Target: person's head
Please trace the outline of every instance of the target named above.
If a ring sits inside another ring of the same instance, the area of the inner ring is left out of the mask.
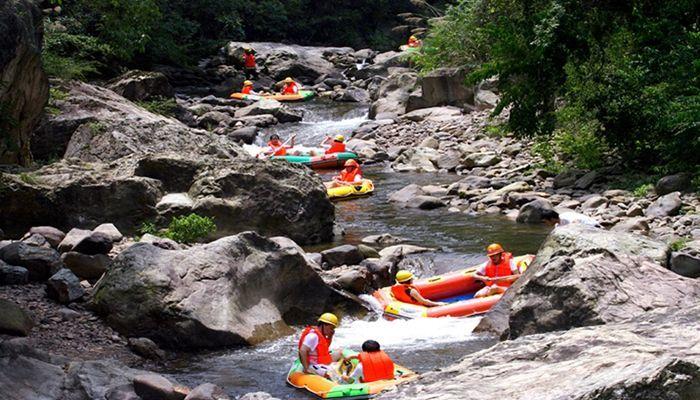
[[[543,210],[541,213],[541,218],[542,220],[546,225],[553,226],[560,222],[560,218],[558,212],[555,211],[550,209],[546,209],[548,210]]]
[[[379,343],[373,340],[366,340],[362,345],[362,351],[365,352],[376,352],[381,350],[380,345]]]
[[[339,319],[335,314],[331,313],[324,313],[319,317],[318,321],[318,325],[321,332],[324,336],[332,336],[339,323]]]
[[[396,281],[401,284],[410,284],[413,282],[414,276],[410,271],[405,270],[401,270],[397,272],[396,277]]]
[[[270,142],[280,142],[280,138],[279,135],[275,134],[272,134],[269,139]]]
[[[498,264],[501,260],[504,250],[500,244],[495,243],[490,245],[487,248],[487,255],[491,260],[494,263]]]
[[[284,83],[287,84],[293,83],[295,81],[290,77],[288,77],[284,79]]]
[[[343,143],[345,139],[343,135],[337,135],[336,137],[335,135],[334,141],[336,142]]]
[[[245,80],[243,83],[243,87],[246,87],[253,86],[253,82],[249,80]]]
[[[359,164],[353,159],[349,159],[351,160],[347,160],[344,165],[345,169],[350,170],[355,170],[359,168]]]
[[[413,36],[410,36],[409,40],[413,41],[417,41],[417,37],[415,35],[411,35]]]
[[[244,52],[248,54],[251,53],[252,53],[253,50],[251,50],[253,49],[248,47],[244,49]]]

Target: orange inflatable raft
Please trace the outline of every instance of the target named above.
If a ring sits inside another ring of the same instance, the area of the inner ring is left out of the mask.
[[[461,317],[482,314],[490,310],[500,299],[502,295],[495,295],[482,298],[474,298],[474,294],[480,289],[484,287],[483,283],[473,277],[477,267],[472,267],[425,279],[418,280],[413,284],[420,292],[423,297],[435,301],[450,303],[442,306],[428,307],[402,302],[395,299],[391,293],[391,287],[383,287],[372,294],[379,302],[383,308],[385,317],[391,319],[400,318],[404,319],[445,317],[443,316]],[[525,255],[514,258],[516,262],[523,266],[522,271],[533,261],[535,255]]]

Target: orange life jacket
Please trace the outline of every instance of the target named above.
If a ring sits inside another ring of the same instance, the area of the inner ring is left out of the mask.
[[[397,283],[391,287],[391,292],[395,299],[401,302],[412,304],[420,304],[411,297],[409,293],[411,289],[415,289],[414,285],[402,284]]]
[[[283,89],[282,94],[298,94],[299,90],[298,86],[295,82],[291,82],[293,83],[286,84]]]
[[[273,152],[273,156],[285,156],[286,154],[286,146],[285,146],[280,142],[272,143],[274,142],[270,141],[269,140],[268,145],[271,149],[272,148]]]
[[[250,94],[252,90],[252,86],[245,86],[241,91],[241,93],[246,94]]]
[[[346,151],[346,147],[345,143],[334,141],[333,141],[330,147],[325,152],[325,154],[339,153],[344,152]]]
[[[330,344],[331,340],[328,340],[321,332],[317,327],[313,326],[308,326],[302,333],[298,345],[299,350],[301,350],[305,337],[310,333],[313,332],[317,335],[319,340],[316,348],[316,352],[318,356],[317,363],[321,365],[329,365],[333,362],[330,352]]]
[[[501,258],[501,262],[498,264],[493,264],[490,259],[485,269],[485,275],[491,278],[503,277],[512,275],[510,265],[512,258],[512,253],[503,252]],[[486,282],[487,287],[496,284],[499,286],[510,286],[511,282],[503,281],[496,282]]]
[[[255,68],[256,66],[256,60],[254,54],[250,53],[244,55],[244,64],[245,68]]]
[[[394,378],[394,363],[385,352],[380,350],[375,352],[361,352],[358,357],[362,365],[363,378],[363,382],[370,382],[382,380],[389,380]]]
[[[349,171],[347,168],[342,170],[339,174],[338,179],[345,182],[355,182],[355,178],[358,176],[362,176],[361,168],[357,167]]]

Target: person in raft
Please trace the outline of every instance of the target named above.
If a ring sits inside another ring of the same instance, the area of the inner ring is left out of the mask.
[[[281,92],[282,95],[292,95],[299,94],[300,88],[298,84],[290,77],[286,77],[284,81],[284,85]]]
[[[418,39],[415,35],[413,35],[409,37],[409,39],[407,45],[410,48],[418,48],[422,46],[422,41]]]
[[[344,186],[350,186],[361,185],[363,181],[362,172],[360,167],[358,163],[353,159],[345,161],[344,168],[339,175],[335,176],[331,182],[324,183],[327,188],[332,188]]]
[[[428,307],[445,305],[448,303],[440,302],[435,302],[424,298],[421,294],[418,289],[413,286],[414,276],[410,271],[404,270],[397,271],[396,280],[396,284],[391,287],[391,292],[395,299],[405,303],[421,305]]]
[[[320,316],[317,326],[309,326],[305,328],[301,335],[298,345],[298,349],[299,359],[303,367],[303,373],[312,374],[330,378],[333,373],[333,369],[331,365],[334,361],[338,361],[342,352],[338,351],[331,354],[330,347],[335,330],[339,324],[339,320],[337,316],[331,313],[325,313]]]
[[[246,94],[259,94],[253,90],[253,82],[249,80],[245,80],[243,83],[243,87],[241,91],[241,93]]]
[[[287,149],[294,147],[295,139],[296,135],[292,135],[288,140],[289,141],[282,143],[278,134],[272,134],[267,144],[268,148],[263,154],[270,156],[283,156],[287,154]],[[287,145],[287,142],[291,142],[291,145]]]
[[[601,226],[598,221],[593,218],[586,215],[570,211],[559,213],[553,210],[543,210],[541,216],[542,221],[547,225],[556,227],[574,224],[579,224],[592,227],[601,228]]]
[[[245,48],[243,58],[244,70],[244,74],[247,79],[258,79],[257,64],[256,65],[255,51],[251,48]]]
[[[362,352],[357,355],[350,356],[344,360],[348,363],[353,359],[358,359],[358,363],[354,370],[349,374],[345,374],[340,378],[347,383],[354,383],[361,382],[365,383],[383,380],[389,380],[394,379],[394,364],[390,357],[385,352],[381,350],[379,343],[373,340],[367,340],[362,345]]]
[[[326,148],[325,153],[326,154],[341,153],[346,151],[345,139],[343,135],[338,135],[331,141],[331,136],[327,136],[321,143],[321,147]]]
[[[511,284],[520,276],[522,265],[518,265],[515,261],[511,253],[505,252],[500,244],[492,244],[487,247],[487,255],[490,259],[477,267],[475,274],[475,278],[484,282],[486,286],[475,293],[474,297],[479,298],[504,293]]]

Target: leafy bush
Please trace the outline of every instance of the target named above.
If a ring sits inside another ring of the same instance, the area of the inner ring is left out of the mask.
[[[682,238],[675,241],[669,244],[672,251],[676,252],[681,250],[686,247],[687,244],[690,240],[686,238]]]
[[[647,184],[642,184],[633,189],[632,192],[633,196],[638,197],[645,197],[653,190],[654,186],[654,185],[650,183],[645,183]]]
[[[167,98],[159,97],[151,100],[145,101],[137,101],[136,103],[140,106],[153,113],[171,117],[175,115],[178,108],[175,98]]]
[[[204,238],[216,231],[216,226],[212,218],[199,216],[198,214],[193,213],[186,216],[178,217],[173,218],[164,234],[165,237],[169,238],[181,243],[192,243]]]
[[[159,234],[156,225],[153,221],[144,221],[138,231],[140,235],[147,235],[145,234],[157,235]]]

